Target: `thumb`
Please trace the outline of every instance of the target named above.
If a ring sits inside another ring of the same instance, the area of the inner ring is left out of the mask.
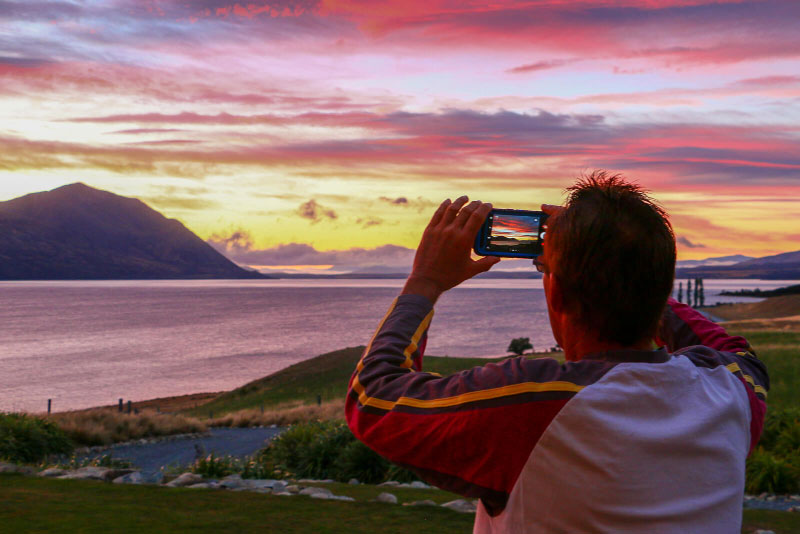
[[[487,271],[492,267],[501,261],[501,258],[493,256],[487,256],[473,262],[472,269],[475,274]]]

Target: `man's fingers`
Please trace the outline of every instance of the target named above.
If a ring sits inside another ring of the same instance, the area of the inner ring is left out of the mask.
[[[463,228],[471,216],[481,205],[481,201],[473,201],[462,208],[458,214],[453,224],[457,228]]]
[[[434,213],[428,225],[429,228],[437,225],[441,221],[446,209],[450,206],[451,200],[448,198],[440,204],[440,205]]]
[[[562,206],[546,204],[541,204],[541,210],[550,216],[555,215],[565,208]]]
[[[441,222],[445,225],[449,225],[456,217],[460,210],[468,201],[468,197],[464,195],[455,200],[445,211],[442,218]]]
[[[469,218],[464,225],[464,231],[470,236],[474,238],[480,227],[486,219],[492,208],[492,204],[488,203],[483,203],[476,208],[471,214]]]

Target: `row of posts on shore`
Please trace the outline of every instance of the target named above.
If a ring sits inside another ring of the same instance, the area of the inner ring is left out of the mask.
[[[684,302],[692,307],[701,307],[705,305],[705,300],[703,278],[695,278],[693,287],[691,278],[687,280],[686,301],[684,301],[683,286],[683,282],[679,282],[679,286],[677,296],[677,300],[680,302]]]

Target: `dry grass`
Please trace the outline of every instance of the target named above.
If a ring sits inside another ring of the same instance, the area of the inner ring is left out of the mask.
[[[299,403],[292,403],[278,406],[262,411],[258,409],[247,409],[233,412],[209,421],[209,426],[244,427],[275,424],[281,426],[305,422],[317,421],[340,420],[344,418],[344,399],[339,399],[325,402],[320,405]]]
[[[785,296],[771,297],[759,302],[754,302],[730,304],[726,304],[705,308],[711,313],[725,320],[734,321],[762,319],[772,319],[781,318],[788,319],[800,315],[800,295],[789,295]]]
[[[137,414],[128,414],[109,409],[93,409],[71,412],[55,413],[48,418],[57,425],[76,443],[82,445],[107,445],[112,443],[144,438],[205,431],[208,426],[206,422],[186,416],[151,412],[144,412]]]

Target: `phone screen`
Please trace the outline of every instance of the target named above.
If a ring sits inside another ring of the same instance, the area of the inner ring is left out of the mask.
[[[492,213],[488,222],[488,232],[486,249],[498,253],[507,252],[527,254],[536,254],[541,252],[540,237],[540,216],[536,214],[522,214]]]

